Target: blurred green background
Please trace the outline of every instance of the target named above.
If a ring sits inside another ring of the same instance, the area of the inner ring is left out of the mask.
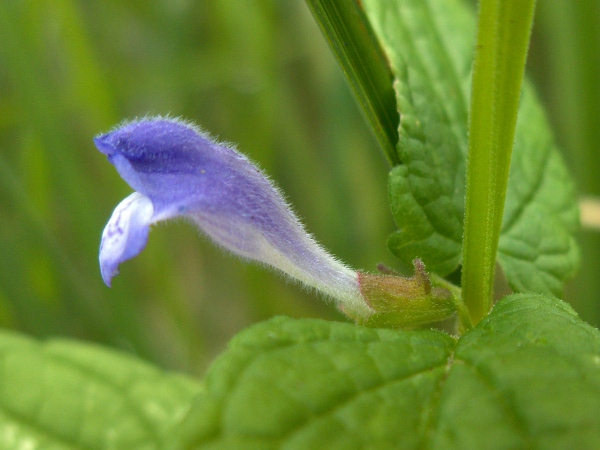
[[[308,9],[301,0],[229,0],[77,1],[69,0],[27,1],[8,0],[0,2],[0,326],[41,337],[59,335],[94,341],[129,351],[165,367],[200,375],[233,334],[248,325],[280,313],[294,317],[344,318],[316,295],[282,279],[280,275],[222,253],[185,222],[156,227],[143,254],[122,266],[111,290],[102,284],[97,261],[100,234],[114,207],[132,191],[95,147],[91,139],[126,118],[167,113],[193,120],[221,139],[233,142],[277,181],[311,233],[328,249],[354,267],[373,271],[377,263],[396,265],[384,242],[394,227],[387,207],[386,180],[388,167]],[[540,2],[528,68],[549,110],[553,127],[583,194],[600,196],[599,120],[600,0]],[[568,297],[585,320],[600,325],[600,303],[596,300],[600,282],[600,234],[582,231],[583,269],[569,289]]]

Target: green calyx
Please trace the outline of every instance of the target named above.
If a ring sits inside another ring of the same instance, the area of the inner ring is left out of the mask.
[[[447,319],[457,312],[456,300],[450,290],[439,287],[433,287],[423,262],[419,259],[414,259],[413,263],[415,270],[413,277],[404,277],[388,274],[370,274],[358,272],[360,289],[365,300],[375,312],[370,316],[357,320],[361,325],[392,328],[410,328]]]

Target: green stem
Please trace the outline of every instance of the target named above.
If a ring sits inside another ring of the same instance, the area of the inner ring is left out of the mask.
[[[385,56],[363,11],[356,0],[305,0],[339,63],[369,123],[389,162],[393,165],[400,164],[397,153],[399,115],[397,111],[395,96],[392,85],[393,77]]]
[[[467,165],[467,181],[463,251],[462,294],[473,323],[478,323],[491,309],[496,255],[501,227],[521,88],[536,0],[481,0],[476,50],[474,63],[469,123],[469,143]]]

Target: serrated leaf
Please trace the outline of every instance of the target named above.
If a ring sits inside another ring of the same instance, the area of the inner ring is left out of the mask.
[[[432,403],[440,379],[444,376],[448,359],[454,346],[454,340],[445,334],[431,331],[398,333],[392,330],[381,330],[319,320],[295,320],[279,317],[255,326],[237,336],[231,343],[229,351],[214,364],[206,379],[206,393],[188,424],[190,436],[186,445],[194,444],[199,448],[250,448],[250,444],[262,449],[286,447],[297,448],[381,448],[377,444],[396,443],[411,447],[418,443],[418,429],[423,427],[423,413],[414,405]]]
[[[314,449],[411,448],[440,449],[520,448],[594,448],[600,446],[600,332],[580,321],[569,306],[555,298],[518,294],[506,298],[495,307],[490,315],[458,341],[441,332],[380,330],[318,320],[294,320],[280,317],[257,325],[243,332],[232,341],[229,349],[210,369],[204,390],[184,426],[181,441],[174,442],[172,448],[233,449],[261,448]]]
[[[461,246],[463,230],[469,84],[475,36],[475,14],[460,0],[400,0],[393,2],[364,0],[363,5],[384,48],[396,78],[395,86],[400,117],[398,155],[403,164],[392,169],[389,182],[391,210],[399,229],[389,238],[389,247],[406,265],[419,256],[429,269],[444,276],[456,269],[461,261]],[[578,211],[573,185],[552,138],[548,123],[531,87],[525,83],[517,127],[498,259],[512,288],[522,292],[535,292],[561,295],[563,282],[572,276],[578,263],[578,252],[573,236],[578,226]]]
[[[541,106],[530,89],[524,89],[517,126],[514,149],[498,253],[498,259],[513,289],[522,292],[528,291],[550,293],[560,297],[565,281],[574,275],[579,263],[579,251],[574,235],[579,226],[579,210],[572,180],[564,165],[562,158],[554,145],[547,121]]]
[[[92,345],[60,340],[49,341],[43,344],[17,334],[4,331],[0,333],[0,448],[7,450],[29,448],[34,449],[147,449],[162,448],[189,409],[193,398],[201,389],[199,384],[182,375],[169,374],[129,356]]]
[[[582,322],[567,304],[550,297],[517,294],[508,297],[496,305],[491,314],[472,331],[461,338],[455,352],[455,361],[442,391],[436,417],[432,422],[433,435],[430,441],[433,448],[597,448],[600,444],[600,334],[598,330]]]

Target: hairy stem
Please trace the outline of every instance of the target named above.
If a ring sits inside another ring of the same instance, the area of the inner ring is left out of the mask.
[[[488,312],[491,307],[496,256],[502,220],[522,82],[535,6],[535,0],[480,0],[478,32],[474,64],[469,122],[469,140],[467,166],[467,182],[463,249],[462,295],[473,323],[478,323]]]

